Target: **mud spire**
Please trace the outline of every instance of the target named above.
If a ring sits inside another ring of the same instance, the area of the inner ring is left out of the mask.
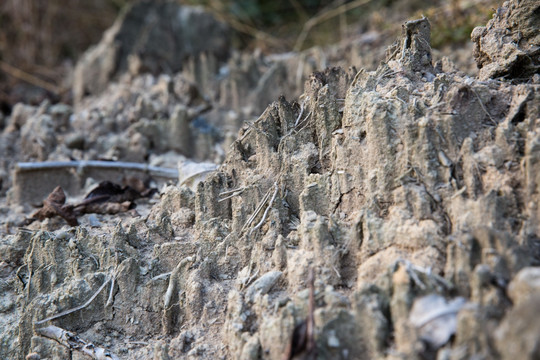
[[[409,21],[402,25],[402,38],[390,48],[390,52],[387,61],[392,60],[397,60],[406,68],[415,72],[433,72],[431,49],[430,43],[431,31],[431,26],[427,18],[424,17],[420,19]]]

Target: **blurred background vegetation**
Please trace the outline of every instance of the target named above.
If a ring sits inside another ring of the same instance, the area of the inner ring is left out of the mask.
[[[282,52],[305,49],[312,46],[332,44],[367,31],[382,31],[397,35],[404,21],[424,15],[432,22],[432,43],[435,48],[459,45],[469,40],[471,31],[475,26],[484,25],[491,17],[498,3],[494,0],[274,0],[176,0],[183,4],[203,6],[236,30],[235,46],[244,49],[260,49],[265,53]],[[75,61],[88,47],[99,41],[104,31],[110,27],[122,9],[134,0],[1,0],[0,8],[0,104],[5,113],[13,103],[22,99],[28,102],[38,103],[45,98],[68,101],[69,84],[68,75]]]

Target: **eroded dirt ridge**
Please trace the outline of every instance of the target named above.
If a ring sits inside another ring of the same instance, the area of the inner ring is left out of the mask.
[[[127,359],[223,358],[254,359],[313,358],[324,359],[395,359],[434,358],[532,359],[538,356],[540,291],[539,214],[540,137],[538,130],[540,95],[537,83],[515,85],[495,79],[477,80],[454,70],[447,61],[432,64],[427,18],[405,23],[403,37],[388,49],[388,58],[376,71],[352,73],[336,68],[312,74],[299,101],[290,104],[283,97],[268,107],[255,123],[244,127],[229,149],[223,166],[194,190],[169,186],[147,218],[130,220],[97,229],[82,226],[54,231],[20,231],[2,243],[5,259],[23,259],[14,279],[2,282],[2,358],[81,358],[79,352],[43,335],[37,330],[51,324],[69,331],[115,355]],[[301,324],[313,315],[315,352],[305,345],[310,335]],[[309,310],[309,269],[314,272],[312,315]],[[54,316],[87,303],[83,308],[63,316]]]

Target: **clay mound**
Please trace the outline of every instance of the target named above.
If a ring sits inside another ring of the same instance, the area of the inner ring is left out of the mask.
[[[96,230],[84,226],[52,232],[24,230],[2,241],[5,267],[18,268],[16,281],[3,283],[2,303],[10,315],[3,318],[1,358],[68,358],[78,351],[81,338],[92,344],[94,349],[111,351],[104,358],[166,359],[170,358],[293,359],[402,359],[471,358],[533,359],[538,356],[538,320],[532,315],[539,301],[538,268],[540,264],[539,217],[540,152],[538,128],[540,95],[537,85],[513,85],[494,80],[480,81],[458,72],[446,61],[432,64],[429,20],[422,19],[405,23],[402,37],[389,49],[387,59],[373,72],[356,72],[333,68],[311,75],[297,103],[282,98],[270,105],[256,121],[243,127],[229,149],[222,167],[195,188],[169,186],[147,217],[108,223]],[[66,334],[46,324],[70,331]]]
[[[493,340],[490,334],[481,349],[471,350],[478,334],[464,325],[470,321],[481,327],[492,321],[500,321],[511,302],[503,290],[520,269],[539,262],[532,256],[537,246],[536,203],[536,174],[533,163],[522,159],[535,158],[537,106],[540,94],[535,86],[502,86],[497,82],[481,82],[454,72],[444,72],[445,63],[431,64],[428,20],[422,19],[404,24],[404,37],[388,50],[389,58],[375,72],[352,75],[336,68],[312,75],[300,104],[291,104],[282,99],[268,108],[253,126],[244,128],[218,174],[198,187],[196,203],[197,225],[219,220],[223,234],[228,234],[217,249],[227,248],[227,273],[243,272],[261,274],[282,271],[285,283],[253,304],[248,292],[233,289],[226,326],[227,345],[236,354],[251,352],[255,345],[271,359],[279,358],[289,337],[293,329],[292,314],[306,314],[306,298],[298,298],[276,315],[270,304],[300,291],[306,284],[309,268],[315,268],[320,300],[317,315],[319,357],[324,358],[345,358],[344,349],[355,358],[383,357],[391,348],[409,358],[420,355],[431,358],[446,341],[424,339],[426,321],[415,327],[415,317],[409,312],[414,301],[424,295],[436,293],[448,298],[459,294],[478,306],[461,313],[456,326],[431,324],[435,329],[443,327],[458,339],[448,351],[467,352],[465,357],[490,356],[507,345],[501,336],[494,346],[486,345]],[[220,194],[233,194],[225,202]],[[256,314],[241,322],[245,313]]]

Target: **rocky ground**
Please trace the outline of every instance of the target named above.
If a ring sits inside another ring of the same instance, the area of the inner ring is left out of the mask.
[[[0,162],[2,228],[0,232],[0,359],[180,359],[536,359],[540,357],[540,212],[538,208],[540,179],[540,9],[534,0],[512,1],[503,4],[488,24],[473,31],[473,56],[480,69],[474,77],[447,58],[433,58],[428,19],[405,22],[402,36],[386,49],[384,36],[370,34],[330,48],[272,56],[228,51],[228,31],[207,14],[192,8],[164,5],[148,8],[136,5],[121,17],[98,44],[78,63],[73,85],[76,104],[17,105],[9,118],[1,119]],[[82,196],[104,180],[133,185],[133,175],[159,193],[148,192],[123,207],[82,212],[80,206],[103,201]],[[77,166],[25,168],[17,162],[77,161]],[[147,16],[151,19],[183,18],[183,24],[147,20],[141,29],[135,20]],[[205,26],[210,41],[202,41],[187,30]],[[60,184],[68,199],[44,198]],[[41,203],[53,210],[51,216],[40,217],[33,212]],[[132,162],[150,164],[146,171],[125,167]],[[110,163],[106,170],[83,162],[92,160]],[[66,211],[76,217],[77,227],[66,224]],[[167,36],[172,31],[186,35],[178,41]],[[159,50],[174,47],[174,57]]]

